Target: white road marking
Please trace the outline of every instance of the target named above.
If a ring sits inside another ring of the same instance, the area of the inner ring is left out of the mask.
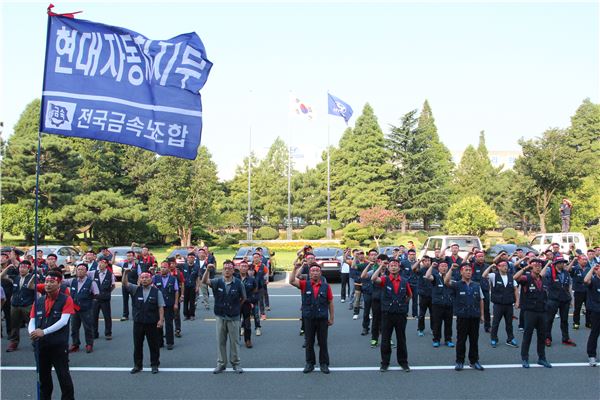
[[[130,371],[131,367],[69,367],[70,371],[85,372],[126,372]],[[278,368],[248,368],[244,367],[244,372],[301,372],[303,368],[288,367]],[[330,367],[330,371],[343,372],[368,371],[379,371],[379,367]],[[160,368],[160,372],[212,372],[214,368]],[[455,367],[451,365],[440,365],[436,366],[411,366],[411,371],[453,370]],[[497,364],[491,365],[483,364],[484,368],[489,369],[507,369],[522,368],[521,364]],[[35,371],[35,366],[1,366],[0,371]],[[552,363],[553,367],[589,367],[588,363]],[[544,368],[532,361],[531,368]],[[390,367],[390,370],[401,370],[401,367]],[[148,367],[143,371],[151,371]],[[465,369],[470,369],[467,364]]]

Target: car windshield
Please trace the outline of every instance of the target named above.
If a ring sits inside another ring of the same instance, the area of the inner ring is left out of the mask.
[[[255,250],[255,247],[241,247],[236,253],[234,257],[235,258],[244,258],[245,256],[250,257],[254,254]],[[270,258],[268,249],[264,248],[263,249],[263,256],[267,258],[268,260],[269,256]]]
[[[479,247],[479,243],[476,239],[466,238],[449,238],[448,240],[450,244],[458,244],[460,250],[463,251],[471,251],[473,247]]]
[[[168,257],[171,258],[171,257],[175,257],[178,255],[179,255],[185,258],[189,252],[187,249],[175,249],[170,253]]]
[[[338,253],[339,249],[333,248],[316,248],[314,249],[313,250],[313,254],[314,254],[316,258],[332,258],[336,257],[337,253]]]
[[[124,246],[122,247],[112,247],[108,249],[112,254],[117,253],[121,255],[126,254],[127,252],[133,250],[131,249],[133,248]],[[137,247],[135,247],[134,246],[133,251],[137,253],[141,252],[141,248]]]
[[[38,247],[37,250],[43,252],[44,256],[51,254],[56,254],[57,248]],[[32,248],[26,252],[29,255],[33,255],[34,253],[34,248]]]

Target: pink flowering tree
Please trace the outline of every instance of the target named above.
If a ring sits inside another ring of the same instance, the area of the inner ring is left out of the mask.
[[[360,223],[366,228],[368,229],[375,242],[377,247],[379,247],[379,241],[386,231],[394,226],[398,225],[398,223],[402,221],[402,214],[396,211],[387,209],[380,206],[376,206],[371,208],[363,210],[359,212]]]

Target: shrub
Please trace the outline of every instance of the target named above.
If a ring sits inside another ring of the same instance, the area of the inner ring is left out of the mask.
[[[502,236],[505,241],[509,243],[516,243],[516,239],[518,238],[518,233],[515,229],[511,228],[505,228],[502,232]]]
[[[334,231],[338,230],[342,228],[342,225],[340,221],[333,219],[331,219],[330,222],[331,227],[332,231]]]
[[[349,239],[344,239],[342,242],[344,246],[352,248],[358,248],[360,247],[360,243],[358,241]]]
[[[324,228],[316,225],[308,225],[302,230],[300,235],[302,239],[312,240],[316,240],[321,239],[325,237],[326,233]]]
[[[267,240],[273,240],[278,239],[279,235],[279,232],[275,229],[269,226],[263,226],[257,230],[256,235],[258,239]]]
[[[416,231],[415,234],[414,234],[418,240],[422,243],[424,243],[427,239],[429,235],[427,231],[423,230],[420,230]]]
[[[371,236],[368,230],[362,227],[362,225],[356,222],[352,222],[345,227],[343,231],[344,236],[344,240],[354,240],[362,243],[366,240]]]
[[[238,239],[232,235],[222,235],[217,242],[217,247],[225,248],[238,243]]]

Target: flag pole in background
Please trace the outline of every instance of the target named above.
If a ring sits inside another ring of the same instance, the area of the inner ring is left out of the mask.
[[[247,240],[252,240],[253,232],[251,222],[251,172],[252,164],[251,166],[252,146],[252,112],[250,112],[249,121],[249,142],[248,165],[248,174],[247,191],[248,189],[247,198]],[[250,90],[250,108],[252,105],[252,90]]]
[[[348,121],[351,117],[353,113],[352,108],[345,102],[328,92],[328,114],[342,117],[348,126]],[[327,122],[327,239],[332,239],[332,232],[330,220],[330,215],[331,211],[330,206],[331,189],[330,176],[330,122],[328,117]]]

